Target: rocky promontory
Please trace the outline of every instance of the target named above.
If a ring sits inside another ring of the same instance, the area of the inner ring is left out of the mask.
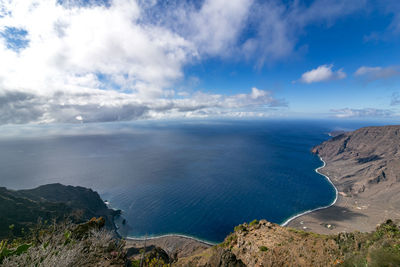
[[[0,239],[9,236],[12,227],[12,234],[16,236],[21,236],[28,232],[31,227],[37,225],[39,218],[44,223],[52,223],[53,220],[58,221],[63,221],[68,220],[74,223],[80,223],[89,220],[93,217],[104,217],[106,228],[110,230],[116,230],[112,219],[120,212],[108,208],[100,197],[98,193],[90,189],[77,186],[68,186],[57,183],[40,186],[34,189],[24,190],[10,190],[4,187],[0,187]]]

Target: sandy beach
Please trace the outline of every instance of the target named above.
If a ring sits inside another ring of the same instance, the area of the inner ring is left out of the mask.
[[[212,244],[190,237],[183,236],[179,235],[166,235],[164,236],[157,237],[146,239],[147,240],[141,239],[129,238],[125,240],[126,244],[125,246],[130,252],[131,256],[136,257],[140,255],[139,249],[137,248],[142,248],[146,246],[146,250],[150,250],[154,247],[160,247],[168,254],[170,258],[180,258],[195,254],[199,252],[212,246]]]

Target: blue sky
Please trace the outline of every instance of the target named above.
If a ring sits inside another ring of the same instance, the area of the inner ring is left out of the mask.
[[[0,124],[106,122],[151,119],[242,117],[303,118],[329,118],[398,119],[400,115],[400,2],[393,0],[315,0],[311,1],[273,0],[137,1],[120,0],[100,1],[66,1],[46,0],[16,1],[0,0]]]

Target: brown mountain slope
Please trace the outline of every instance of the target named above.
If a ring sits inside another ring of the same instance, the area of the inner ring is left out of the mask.
[[[341,134],[315,147],[312,151],[317,154],[326,162],[326,166],[320,171],[331,179],[339,191],[338,201],[335,205],[327,209],[314,212],[298,218],[291,222],[289,226],[315,231],[321,233],[327,233],[358,230],[363,231],[370,231],[374,229],[375,225],[388,218],[400,219],[400,126],[384,126],[382,127],[367,127],[351,132]]]
[[[387,188],[400,185],[400,144],[400,126],[386,126],[384,127],[370,127],[362,128],[356,131],[337,136],[326,142],[314,148],[314,152],[320,155],[327,164],[324,171],[330,173],[330,176],[337,181],[337,185],[346,193],[352,195],[358,194],[371,196],[376,194],[383,195]]]
[[[336,261],[341,259],[339,247],[333,239],[326,236],[308,233],[284,227],[263,220],[249,224],[244,224],[235,228],[235,232],[226,238],[223,244],[211,248],[198,255],[179,260],[176,266],[329,266],[333,265]]]

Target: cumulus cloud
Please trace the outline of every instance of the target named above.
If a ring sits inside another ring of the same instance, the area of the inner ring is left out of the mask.
[[[196,51],[191,44],[183,38],[164,28],[152,25],[142,25],[138,22],[141,10],[136,2],[119,0],[113,1],[111,6],[96,6],[84,7],[78,6],[66,7],[50,0],[38,1],[6,2],[4,6],[8,12],[0,20],[0,30],[7,35],[6,30],[12,27],[20,31],[26,31],[26,38],[29,42],[23,50],[16,51],[9,48],[9,44],[12,40],[12,33],[0,40],[0,57],[9,63],[0,65],[0,79],[4,88],[15,88],[33,91],[66,90],[85,88],[97,88],[100,83],[105,80],[121,89],[130,89],[142,96],[159,96],[163,94],[163,88],[171,85],[174,81],[182,76],[182,67]]]
[[[209,55],[223,55],[234,47],[241,31],[244,27],[246,21],[249,14],[249,10],[252,4],[253,0],[238,0],[230,1],[228,5],[226,1],[222,0],[206,0],[202,7],[198,12],[194,12],[189,16],[188,25],[189,25],[187,34],[188,38],[194,42],[201,53],[205,53]]]
[[[382,79],[387,79],[396,76],[400,76],[400,72],[399,68],[394,66],[384,67],[372,67],[362,66],[353,74],[358,77],[363,77],[370,81]]]
[[[248,108],[273,107],[286,104],[272,97],[271,92],[253,88],[250,94],[225,95],[197,92],[180,92],[177,99],[172,86],[183,77],[183,66],[205,54],[210,56],[227,50],[236,39],[251,2],[240,0],[230,1],[228,5],[222,1],[206,1],[199,9],[187,8],[191,15],[190,33],[177,31],[168,23],[156,23],[146,18],[146,8],[151,8],[156,4],[124,0],[96,2],[90,1],[83,3],[76,1],[32,0],[30,1],[2,1],[0,5],[0,57],[5,64],[0,64],[0,124],[8,124],[36,122],[44,123],[57,122],[88,122],[130,120],[150,118],[179,117],[220,114],[222,109],[234,115],[234,109]]]
[[[312,83],[319,82],[334,80],[338,80],[343,79],[346,77],[346,73],[343,72],[343,68],[336,71],[332,71],[333,65],[322,65],[314,69],[309,71],[302,74],[300,81],[304,83],[308,83],[308,84]]]
[[[338,118],[348,118],[367,117],[391,117],[396,114],[395,113],[394,111],[387,109],[382,109],[368,108],[358,109],[345,108],[341,109],[334,109],[330,110],[335,114],[334,116]]]

